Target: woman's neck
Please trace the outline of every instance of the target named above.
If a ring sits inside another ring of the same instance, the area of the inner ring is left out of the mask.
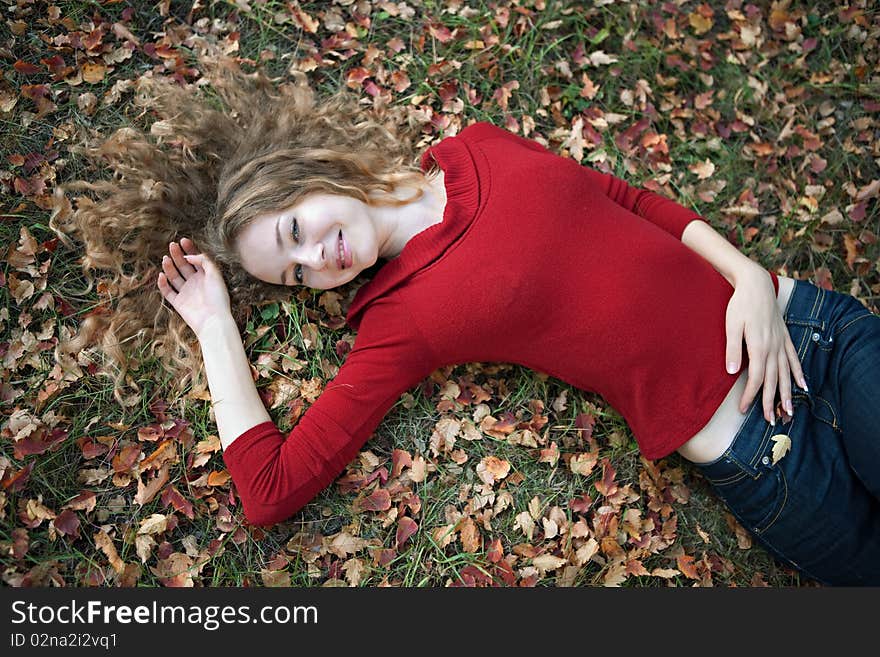
[[[447,200],[443,170],[438,170],[437,174],[425,179],[420,187],[423,191],[421,198],[402,206],[372,206],[372,210],[380,225],[386,226],[386,236],[379,250],[380,257],[392,259],[398,256],[411,238],[429,227],[442,221]],[[414,187],[404,187],[394,191],[393,198],[404,199],[414,196],[415,191]]]

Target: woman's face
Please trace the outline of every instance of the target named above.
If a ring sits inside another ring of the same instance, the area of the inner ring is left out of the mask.
[[[314,193],[302,198],[294,205],[281,211],[259,215],[241,232],[237,240],[237,247],[245,270],[256,278],[270,283],[294,286],[301,285],[316,289],[330,289],[351,281],[363,270],[375,264],[379,256],[380,240],[376,223],[364,202],[348,196],[322,193]]]

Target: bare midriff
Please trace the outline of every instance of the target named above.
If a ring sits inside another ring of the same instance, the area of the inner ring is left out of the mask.
[[[706,425],[696,434],[677,450],[687,460],[697,463],[707,463],[720,457],[731,444],[747,415],[740,412],[738,407],[748,380],[748,367],[743,367],[737,380],[719,407]],[[785,312],[789,298],[794,288],[794,279],[778,275],[779,284],[777,303],[781,313]],[[764,388],[760,388],[754,397],[760,401]]]

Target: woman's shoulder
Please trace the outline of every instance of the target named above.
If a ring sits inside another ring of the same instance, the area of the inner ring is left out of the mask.
[[[480,142],[492,139],[499,139],[506,142],[516,144],[534,150],[542,152],[548,152],[540,143],[516,134],[506,129],[487,121],[479,121],[469,125],[460,132],[459,136],[472,143]]]

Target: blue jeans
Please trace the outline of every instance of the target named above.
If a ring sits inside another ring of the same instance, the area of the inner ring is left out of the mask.
[[[806,281],[796,280],[784,317],[805,374],[808,391],[792,380],[793,417],[784,424],[777,415],[775,428],[763,418],[762,391],[758,391],[744,421],[729,448],[719,459],[697,466],[740,523],[754,535],[775,557],[821,583],[832,585],[880,585],[880,319],[852,296],[824,289]],[[791,442],[790,450],[774,464],[773,447],[786,436]]]

